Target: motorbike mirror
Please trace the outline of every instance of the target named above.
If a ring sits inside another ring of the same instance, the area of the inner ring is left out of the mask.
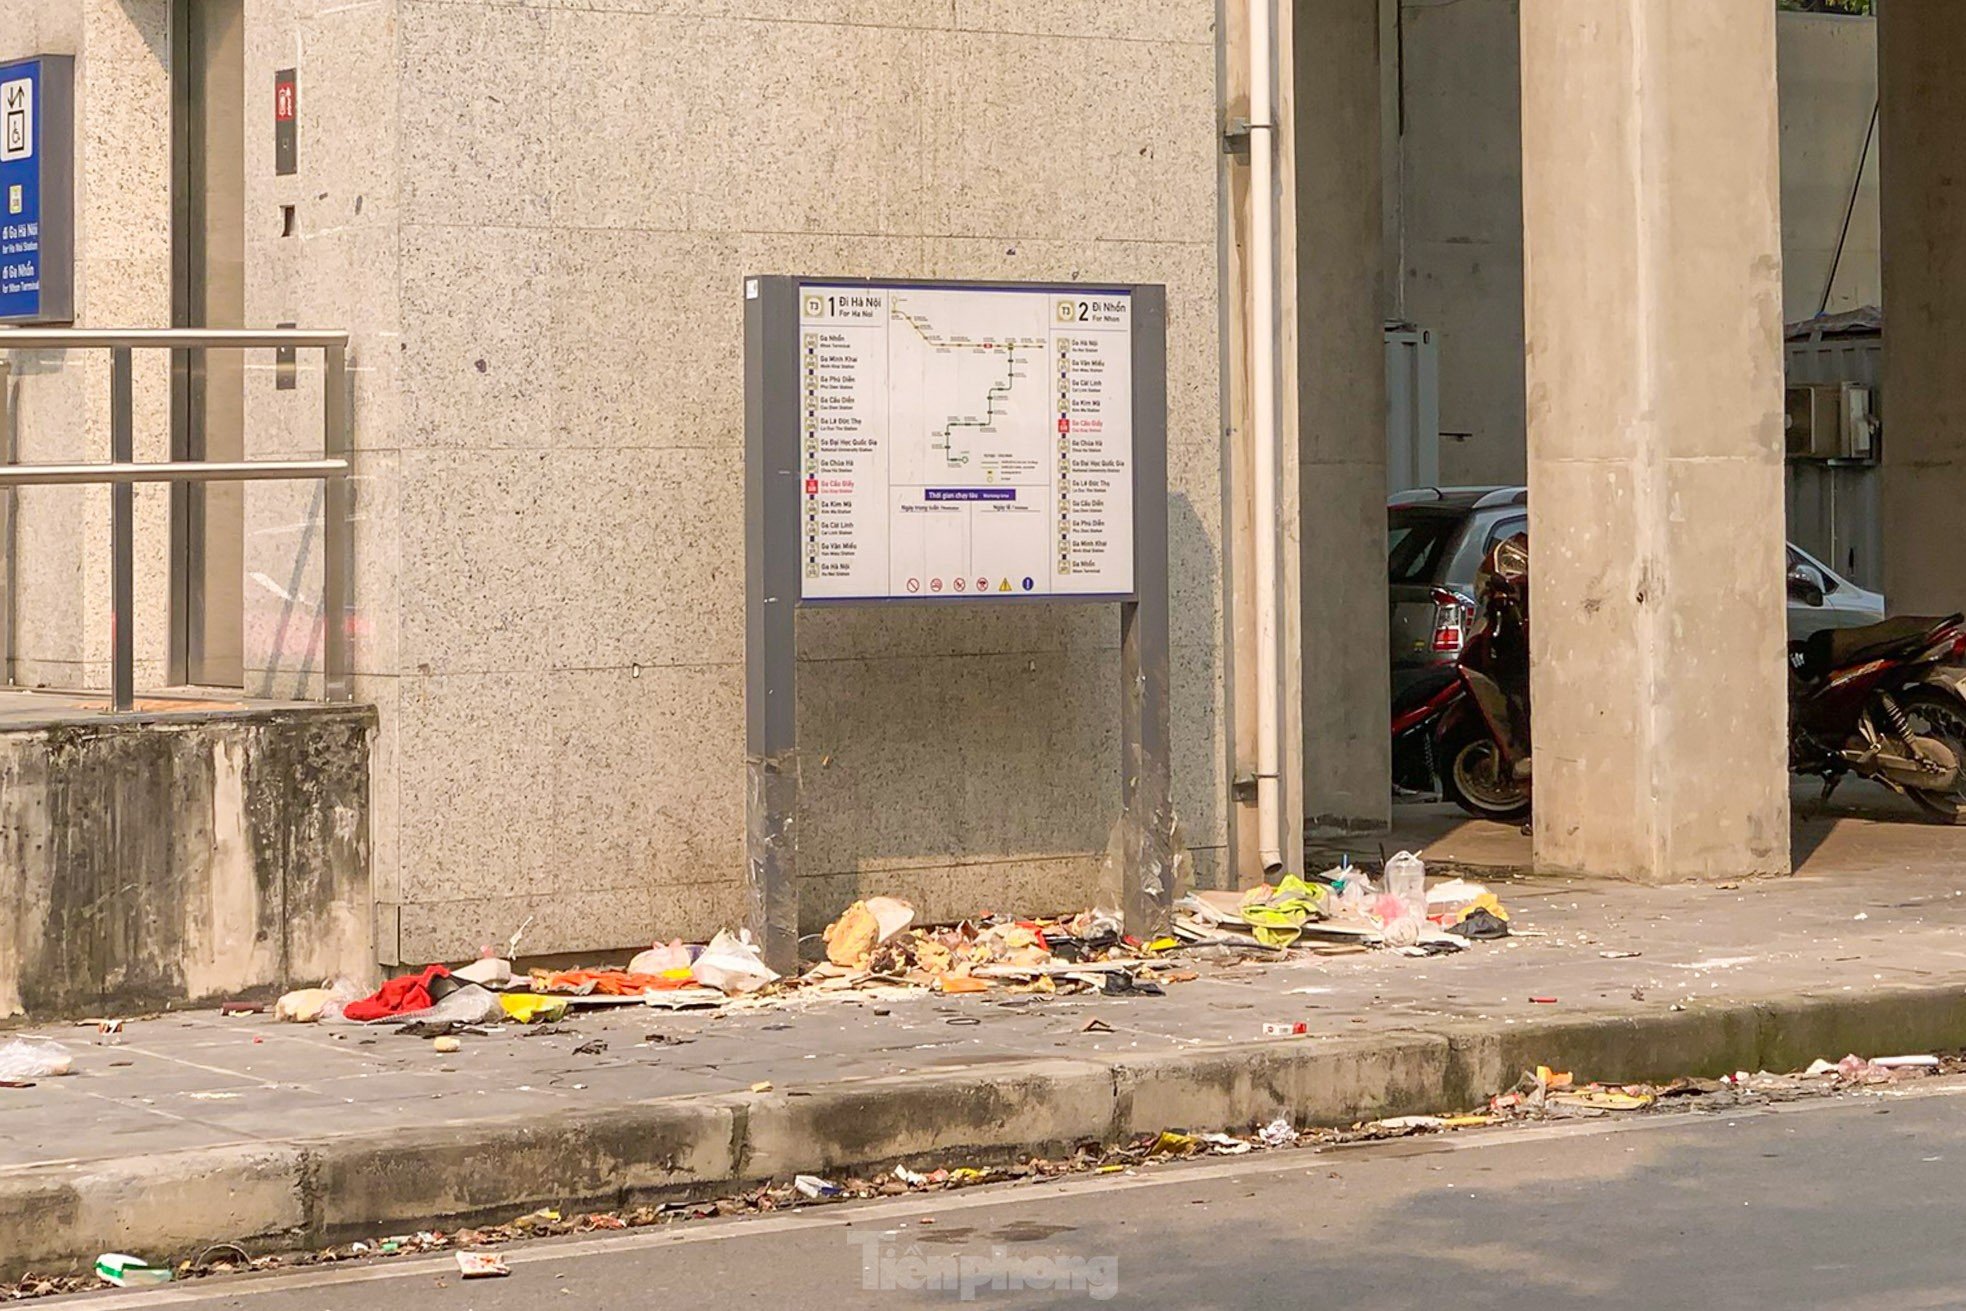
[[[1495,546],[1492,555],[1493,571],[1498,577],[1516,583],[1526,577],[1529,565],[1526,534],[1519,533]]]
[[[1812,569],[1805,565],[1799,565],[1787,574],[1787,589],[1791,597],[1813,607],[1819,607],[1825,604],[1826,592],[1823,579]]]

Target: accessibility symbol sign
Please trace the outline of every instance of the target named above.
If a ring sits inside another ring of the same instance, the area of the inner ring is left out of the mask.
[[[10,161],[29,158],[32,154],[34,141],[33,120],[33,83],[31,79],[19,79],[0,84],[0,161]]]

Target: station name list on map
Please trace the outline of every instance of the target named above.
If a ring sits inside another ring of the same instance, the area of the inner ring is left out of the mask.
[[[1134,591],[1132,305],[1127,292],[813,284],[800,287],[801,592],[809,601],[1036,596],[1118,597]]]

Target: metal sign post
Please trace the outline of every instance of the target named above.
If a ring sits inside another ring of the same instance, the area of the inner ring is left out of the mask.
[[[1174,831],[1169,743],[1170,644],[1167,558],[1165,288],[756,276],[746,279],[747,922],[774,970],[798,968],[797,815],[800,799],[796,717],[797,611],[804,606],[1107,603],[1121,608],[1122,809],[1120,818],[1126,931],[1147,940],[1167,931],[1174,888]]]

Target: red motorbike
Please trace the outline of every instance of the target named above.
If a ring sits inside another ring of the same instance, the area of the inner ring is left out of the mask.
[[[1530,756],[1527,537],[1520,533],[1496,545],[1485,559],[1476,581],[1477,603],[1471,608],[1444,590],[1436,599],[1441,607],[1460,606],[1472,624],[1451,677],[1421,689],[1393,713],[1395,778],[1438,775],[1442,795],[1476,817],[1517,824],[1530,816]]]
[[[1825,801],[1847,775],[1874,780],[1910,799],[1943,823],[1966,824],[1966,666],[1966,617],[1955,615],[1942,618],[1901,617],[1860,628],[1823,630],[1790,645],[1790,751],[1792,772],[1822,777]]]

